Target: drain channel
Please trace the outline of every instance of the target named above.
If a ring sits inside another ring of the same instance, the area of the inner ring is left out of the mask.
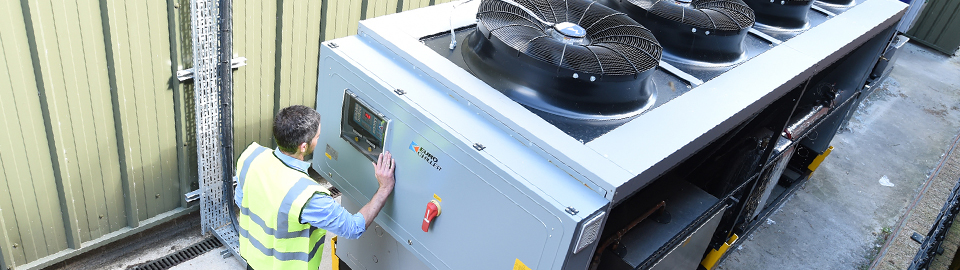
[[[214,236],[188,247],[177,252],[155,260],[145,263],[134,268],[136,270],[163,270],[168,269],[181,263],[201,255],[209,251],[223,246],[221,242]]]

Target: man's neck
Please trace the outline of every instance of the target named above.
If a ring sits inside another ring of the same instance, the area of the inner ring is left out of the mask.
[[[289,153],[285,151],[281,150],[280,151],[281,153],[285,155],[289,156],[302,161],[304,160],[305,153],[301,152],[293,153]]]

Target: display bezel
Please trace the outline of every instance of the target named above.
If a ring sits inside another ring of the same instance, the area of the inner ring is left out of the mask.
[[[384,143],[390,126],[391,120],[375,109],[349,89],[345,89],[344,98],[342,108],[340,137],[346,141],[372,161],[376,161],[384,147]],[[375,134],[376,130],[371,130],[361,125],[358,121],[354,120],[354,113],[358,107],[371,115],[369,116],[382,124],[379,126],[384,128],[381,134]]]

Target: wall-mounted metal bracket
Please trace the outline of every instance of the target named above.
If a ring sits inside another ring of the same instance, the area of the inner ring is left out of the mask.
[[[178,70],[176,75],[178,80],[182,82],[193,79],[194,75],[194,68],[188,68],[190,69]],[[231,60],[231,69],[237,69],[240,67],[247,65],[246,62],[247,59],[244,57],[236,57]]]

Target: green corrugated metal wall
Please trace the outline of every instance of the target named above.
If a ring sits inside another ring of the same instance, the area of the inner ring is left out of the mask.
[[[122,238],[196,209],[183,202],[182,194],[196,188],[196,160],[191,82],[179,83],[174,76],[176,70],[191,67],[189,0],[145,1],[102,0],[0,0],[0,120],[4,127],[0,140],[0,267],[14,269],[43,267]],[[443,0],[384,0],[338,1],[280,0],[274,1],[234,0],[234,55],[248,58],[247,65],[235,71],[235,149],[242,149],[252,141],[271,146],[271,121],[275,110],[294,104],[314,106],[320,41],[355,34],[359,20],[449,1]]]
[[[952,0],[930,0],[926,4],[921,14],[910,30],[906,34],[912,39],[946,54],[951,55],[957,51],[960,44],[960,1]]]
[[[253,141],[266,145],[273,145],[271,131],[273,114],[277,109],[298,104],[311,107],[315,106],[319,43],[323,40],[328,40],[356,34],[359,20],[451,1],[447,0],[365,0],[347,1],[325,0],[319,1],[297,0],[264,1],[252,0],[234,0],[234,55],[248,58],[247,65],[237,70],[234,76],[236,93],[234,97],[235,119],[234,149],[243,149]],[[235,151],[235,156],[239,157],[240,151]]]

